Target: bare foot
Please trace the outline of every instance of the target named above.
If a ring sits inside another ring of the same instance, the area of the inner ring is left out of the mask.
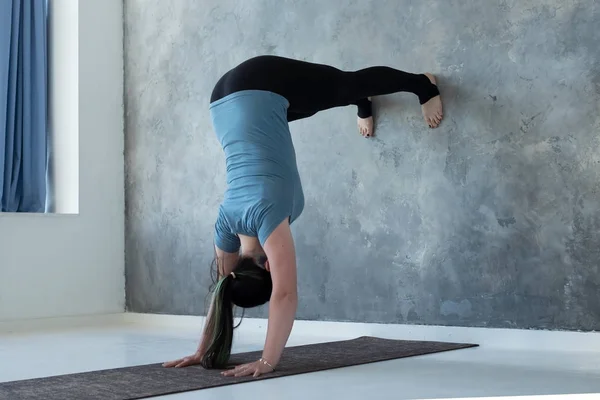
[[[422,105],[422,110],[425,121],[430,128],[436,128],[441,122],[443,118],[443,114],[441,96],[438,95],[430,100],[426,103]],[[434,75],[428,73],[424,73],[430,80],[433,84],[437,84]]]
[[[364,137],[369,137],[373,136],[373,130],[374,124],[373,117],[369,117],[364,119],[363,118],[357,117],[357,122],[359,133]]]

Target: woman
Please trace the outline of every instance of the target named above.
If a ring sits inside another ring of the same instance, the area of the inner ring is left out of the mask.
[[[226,376],[257,376],[273,371],[279,362],[293,325],[297,304],[296,256],[290,226],[300,215],[304,206],[304,198],[288,123],[334,107],[357,105],[359,133],[368,138],[374,133],[370,97],[408,91],[418,96],[426,123],[433,129],[442,121],[442,105],[435,79],[431,74],[413,74],[382,66],[368,68],[353,72],[342,71],[333,67],[273,56],[260,56],[246,61],[224,75],[215,86],[211,99],[210,112],[215,131],[225,153],[228,185],[215,225],[215,241],[217,282],[203,335],[196,353],[188,357],[166,363],[164,367],[183,367],[199,363],[206,368],[225,368],[229,359],[233,334],[233,305],[248,309],[269,302],[268,330],[264,349],[260,360],[222,372]]]

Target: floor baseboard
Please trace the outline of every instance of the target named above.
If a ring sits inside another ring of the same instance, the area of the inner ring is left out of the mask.
[[[315,337],[334,340],[350,339],[361,336],[372,336],[397,339],[473,343],[490,348],[513,350],[523,349],[544,351],[589,352],[600,352],[600,332],[592,332],[552,331],[441,326],[386,324],[298,320],[294,324],[292,335],[300,337]],[[204,317],[198,316],[134,313],[127,312],[112,314],[90,315],[5,321],[0,321],[0,334],[24,334],[75,329],[108,329],[125,326],[153,328],[176,327],[184,331],[200,332],[204,323]],[[245,318],[235,335],[266,335],[267,319]]]
[[[460,327],[415,325],[317,321],[301,321],[295,321],[292,335],[338,339],[343,338],[354,338],[360,336],[372,336],[396,339],[473,343],[492,348],[512,350],[522,349],[546,351],[565,351],[600,352],[600,332],[545,331],[535,330]],[[170,326],[187,327],[198,330],[203,326],[204,317],[152,314],[127,313],[127,320],[136,324],[155,326]],[[239,330],[238,334],[265,334],[267,327],[267,319],[244,318]]]

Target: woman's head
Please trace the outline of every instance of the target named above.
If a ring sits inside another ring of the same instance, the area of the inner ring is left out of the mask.
[[[209,344],[202,360],[202,367],[207,368],[221,368],[225,367],[229,359],[233,339],[234,323],[233,305],[243,308],[249,308],[262,305],[269,301],[272,290],[272,282],[270,274],[267,270],[257,264],[254,258],[241,256],[232,273],[218,279],[213,290],[212,309],[207,324],[206,334],[209,335]]]

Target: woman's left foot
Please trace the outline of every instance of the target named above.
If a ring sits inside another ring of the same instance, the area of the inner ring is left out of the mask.
[[[373,136],[374,123],[372,115],[371,117],[365,118],[364,119],[359,117],[357,118],[357,122],[359,133],[364,137],[369,137]]]

